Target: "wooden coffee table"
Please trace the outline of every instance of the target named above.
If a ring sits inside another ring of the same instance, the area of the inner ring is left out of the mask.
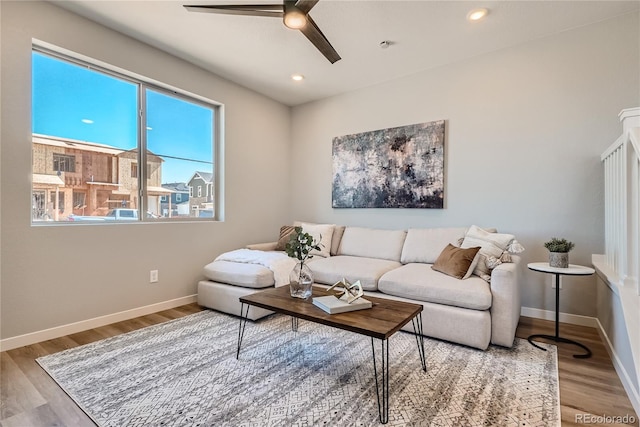
[[[357,333],[371,337],[372,353],[380,422],[384,424],[388,422],[389,408],[389,360],[388,339],[410,321],[412,322],[422,368],[426,373],[426,364],[422,323],[422,305],[366,296],[373,304],[373,308],[337,314],[329,314],[312,304],[311,298],[306,300],[290,297],[289,286],[284,286],[254,293],[240,298],[241,310],[237,352],[238,359],[240,351],[248,316],[249,307],[254,306],[291,316],[292,320],[292,330],[297,331],[298,325],[298,318]],[[378,371],[374,339],[380,340],[381,366],[380,375]],[[313,286],[313,296],[323,296],[329,294],[326,290],[317,286]]]

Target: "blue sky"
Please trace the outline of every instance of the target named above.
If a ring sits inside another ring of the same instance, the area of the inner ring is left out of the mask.
[[[137,85],[35,52],[32,54],[33,64],[32,132],[36,133],[104,144],[128,150],[137,147]],[[162,182],[187,182],[196,170],[212,172],[212,160],[213,110],[187,101],[147,89],[147,145],[149,150],[163,157]],[[196,160],[190,161],[173,158]]]

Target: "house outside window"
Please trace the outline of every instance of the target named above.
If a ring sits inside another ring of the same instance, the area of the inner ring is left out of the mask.
[[[197,188],[197,197],[190,196],[188,201],[193,210],[197,206],[199,218],[204,216],[200,213],[203,209],[212,212],[208,217],[213,217],[213,215],[215,204],[213,197],[210,195],[202,195],[205,193],[207,188],[214,188],[213,183],[214,177],[212,173],[200,170],[195,173],[188,182],[190,188]],[[205,190],[203,192],[203,186]]]
[[[158,222],[186,216],[186,211],[179,215],[176,207],[161,206],[162,201],[171,205],[171,184],[182,183],[183,187],[198,170],[213,174],[218,160],[214,156],[219,135],[219,121],[221,106],[200,96],[186,93],[178,88],[162,87],[121,70],[101,64],[93,64],[50,48],[34,46],[32,53],[32,201],[32,224],[47,224],[41,219],[79,223],[82,217],[69,221],[69,216],[106,216],[110,210],[124,207],[138,210],[138,222],[168,212]],[[69,118],[70,125],[57,126],[61,115]],[[58,210],[56,214],[51,195],[57,194]],[[176,201],[187,200],[186,190],[183,197],[175,197]],[[189,195],[193,195],[193,188],[189,185]]]
[[[192,197],[193,197],[193,187],[190,186],[189,189],[189,196]]]
[[[182,200],[182,195],[181,193],[177,193],[175,197],[176,202],[181,202]]]

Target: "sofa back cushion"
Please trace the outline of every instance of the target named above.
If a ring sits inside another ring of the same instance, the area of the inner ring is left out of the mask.
[[[304,233],[309,233],[320,246],[320,250],[312,250],[310,255],[317,255],[325,258],[330,256],[332,245],[333,235],[335,227],[335,224],[322,224],[310,223],[298,221],[294,221],[294,227],[298,226],[302,227]]]
[[[384,259],[394,261],[400,261],[403,246],[406,234],[405,230],[385,230],[355,227],[346,227],[341,240],[339,254],[344,255]]]
[[[437,228],[415,229],[409,229],[402,250],[401,261],[403,264],[414,263],[425,263],[432,264],[436,261],[443,250],[449,243],[458,246],[457,241],[465,236],[465,232],[468,228],[462,227],[456,228]]]

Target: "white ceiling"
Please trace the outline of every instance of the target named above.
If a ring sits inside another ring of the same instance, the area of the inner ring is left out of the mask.
[[[639,1],[426,1],[321,0],[309,13],[343,59],[331,65],[299,31],[287,29],[278,18],[238,16],[188,12],[182,4],[275,3],[279,1],[249,0],[245,2],[218,0],[163,0],[124,1],[120,0],[53,0],[57,5],[156,47],[288,105],[296,105],[383,82],[560,32],[639,10]],[[467,12],[478,7],[488,8],[491,13],[482,21],[473,23],[466,20]],[[290,75],[300,73],[306,77],[303,82],[292,82]],[[392,44],[388,49],[381,49],[378,43],[388,39]]]

